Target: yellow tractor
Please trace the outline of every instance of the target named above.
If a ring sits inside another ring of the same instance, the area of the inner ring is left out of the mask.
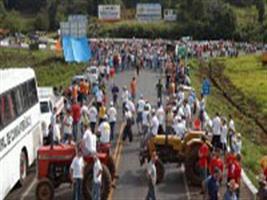
[[[267,48],[266,51],[262,53],[262,58],[261,56],[262,63],[263,65],[267,65]]]
[[[164,163],[176,163],[180,165],[184,162],[186,176],[189,181],[192,185],[200,185],[202,180],[201,175],[199,171],[198,164],[198,151],[202,143],[201,137],[205,136],[205,132],[201,131],[192,131],[187,133],[183,139],[181,139],[175,135],[158,135],[150,139],[147,143],[146,147],[140,151],[140,164],[143,165],[146,160],[150,160],[150,157],[153,151],[157,152],[159,158],[156,164],[157,174],[157,184],[163,181],[165,172],[164,167]],[[206,143],[211,149],[212,147],[211,143],[207,139]]]

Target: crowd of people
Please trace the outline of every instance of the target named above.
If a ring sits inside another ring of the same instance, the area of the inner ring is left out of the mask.
[[[77,146],[76,155],[71,165],[71,175],[74,181],[74,199],[81,199],[81,192],[84,164],[82,156],[91,154],[94,158],[93,199],[100,200],[100,194],[102,167],[96,155],[98,145],[111,143],[116,137],[116,126],[118,115],[118,108],[122,109],[122,116],[125,123],[122,140],[133,142],[133,126],[136,126],[141,139],[141,148],[145,148],[150,138],[160,134],[174,134],[182,140],[191,130],[201,130],[207,133],[202,138],[203,143],[199,150],[199,170],[203,177],[203,188],[202,192],[212,200],[218,199],[220,185],[227,184],[227,190],[224,196],[224,200],[234,200],[239,199],[241,179],[242,135],[237,131],[232,115],[227,119],[223,114],[217,113],[214,118],[210,118],[206,110],[206,101],[208,97],[203,94],[198,97],[196,91],[191,87],[190,70],[185,61],[180,56],[169,50],[168,42],[160,40],[150,41],[136,40],[117,42],[100,40],[91,43],[93,59],[92,64],[101,67],[99,82],[91,84],[86,80],[75,82],[63,93],[66,98],[63,116],[58,119],[61,123],[60,134],[53,134],[52,142],[60,142]],[[209,52],[209,56],[215,56],[223,51],[226,56],[238,55],[238,51],[234,43],[219,42],[196,43],[192,42],[187,45],[192,56],[199,56],[203,53]],[[143,69],[154,69],[166,74],[163,78],[158,78],[153,89],[157,91],[157,102],[150,102],[146,96],[137,91],[137,77]],[[149,180],[149,189],[146,199],[156,199],[155,189],[156,185],[156,166],[157,155],[155,151],[147,167],[147,173]],[[115,73],[126,69],[136,69],[136,75],[129,81],[129,85],[119,86],[114,79]],[[56,110],[51,119],[50,132],[56,132]],[[209,148],[208,142],[211,141],[213,148]],[[265,176],[267,169],[267,164],[265,164]],[[182,41],[181,45],[186,44]]]

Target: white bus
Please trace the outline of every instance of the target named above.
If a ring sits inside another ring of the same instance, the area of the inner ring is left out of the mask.
[[[34,161],[36,157],[38,148],[42,143],[42,134],[40,120],[40,107],[37,92],[37,87],[34,70],[27,68],[23,69],[6,69],[0,70],[0,199],[3,199],[18,181],[22,184],[26,177],[27,173],[27,169]]]

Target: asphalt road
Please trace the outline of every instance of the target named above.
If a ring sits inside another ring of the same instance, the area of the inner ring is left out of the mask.
[[[110,199],[117,200],[141,200],[145,199],[147,191],[146,179],[145,172],[145,165],[141,167],[139,161],[138,156],[139,150],[140,136],[138,135],[136,127],[133,128],[134,139],[132,143],[126,142],[122,145],[121,150],[121,154],[119,160],[118,172],[119,178],[116,183],[116,188],[112,191]],[[161,200],[165,199],[168,200],[187,199],[187,195],[185,181],[183,173],[181,169],[177,168],[177,165],[170,164],[166,166],[166,172],[164,182],[158,185],[156,189],[157,198]],[[157,101],[156,96],[156,91],[155,86],[158,80],[159,75],[155,73],[147,71],[142,71],[137,78],[137,97],[143,94],[145,99],[149,100],[152,105],[156,105]],[[128,85],[135,73],[134,71],[125,72],[119,76],[124,78],[116,77],[116,83],[120,85]]]
[[[134,139],[132,143],[127,142],[123,143],[118,140],[120,129],[122,123],[121,116],[121,110],[119,107],[119,118],[116,129],[116,138],[113,143],[113,151],[115,154],[115,161],[119,178],[114,181],[116,187],[112,189],[108,200],[141,200],[145,199],[147,189],[145,171],[145,166],[140,166],[138,157],[140,137],[137,133],[136,128],[133,129],[134,135]],[[187,181],[184,175],[183,168],[179,167],[175,164],[167,164],[165,167],[165,177],[163,183],[157,185],[156,190],[157,199],[162,200],[202,200],[203,198],[199,192],[199,188],[195,188],[187,184]],[[159,75],[153,72],[147,71],[142,71],[139,77],[137,77],[138,95],[143,94],[145,98],[150,101],[152,105],[156,105],[156,94],[155,85],[159,77]],[[37,181],[35,177],[36,166],[32,166],[29,171],[29,174],[23,187],[16,186],[7,197],[6,200],[16,200],[18,199],[31,200],[35,199],[35,189]],[[71,199],[71,189],[69,184],[64,184],[55,190],[55,199],[62,200],[60,199],[67,200]],[[129,86],[131,80],[135,73],[134,71],[127,71],[116,75],[115,82],[121,87],[125,85]],[[241,199],[252,199],[251,195],[245,187],[242,187],[241,194]],[[221,195],[225,189],[225,185],[221,190]]]

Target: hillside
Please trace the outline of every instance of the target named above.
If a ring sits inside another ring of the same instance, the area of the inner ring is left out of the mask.
[[[68,0],[64,1],[54,0],[0,0],[0,28],[5,28],[15,32],[20,32],[27,33],[35,30],[52,31],[56,31],[59,27],[59,22],[65,20],[69,14],[85,14],[89,16],[90,26],[93,27],[99,26],[100,30],[96,33],[95,31],[89,31],[89,36],[106,36],[119,37],[126,35],[121,32],[128,29],[127,36],[131,37],[135,36],[142,37],[153,35],[153,37],[165,37],[169,38],[178,37],[182,35],[191,35],[196,39],[232,39],[246,41],[267,41],[267,19],[266,15],[267,5],[266,0],[179,0],[86,0]],[[177,23],[166,23],[163,27],[161,24],[157,30],[151,25],[141,24],[129,21],[134,21],[135,7],[138,2],[156,2],[161,3],[163,8],[172,8],[177,10]],[[107,28],[101,26],[97,20],[97,4],[120,4],[122,9],[122,21],[113,28],[110,26]],[[136,34],[139,29],[143,32]]]

